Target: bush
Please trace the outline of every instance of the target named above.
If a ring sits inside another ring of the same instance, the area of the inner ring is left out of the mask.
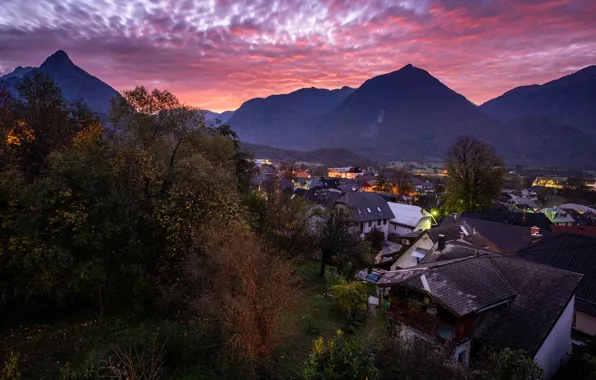
[[[362,346],[356,340],[344,340],[342,330],[338,331],[336,339],[326,341],[322,338],[315,340],[309,361],[303,373],[304,379],[309,380],[362,380],[366,379],[370,380],[374,380],[378,378],[378,371],[374,364],[374,356],[373,351]]]

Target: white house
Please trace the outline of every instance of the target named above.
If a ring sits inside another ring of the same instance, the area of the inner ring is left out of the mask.
[[[401,235],[420,230],[426,230],[431,228],[431,218],[429,214],[424,211],[421,207],[417,206],[391,202],[387,202],[394,216],[395,217],[390,220],[389,233],[394,233],[398,235]]]
[[[376,193],[362,192],[348,192],[340,197],[336,202],[336,207],[349,207],[352,211],[352,215],[358,229],[361,234],[362,239],[375,228],[381,230],[384,234],[386,239],[389,232],[389,221],[395,217],[387,203],[382,196]]]

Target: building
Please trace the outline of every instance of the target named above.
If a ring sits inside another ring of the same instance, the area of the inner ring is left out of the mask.
[[[389,227],[389,221],[395,217],[384,198],[377,193],[359,192],[350,192],[342,195],[336,202],[336,207],[349,207],[352,211],[352,215],[362,238],[376,228],[382,231],[387,238]]]
[[[426,230],[431,228],[431,216],[420,207],[411,205],[392,202],[388,202],[388,204],[395,217],[390,221],[389,232],[394,234],[401,235],[420,230]]]
[[[408,339],[449,344],[453,349],[453,360],[464,365],[469,364],[475,350],[480,350],[484,347],[519,350],[535,360],[545,371],[545,378],[549,379],[556,373],[571,349],[571,330],[576,289],[582,279],[582,275],[511,257],[491,256],[473,257],[431,263],[401,270],[378,273],[377,285],[380,289],[379,293],[389,300],[389,318],[401,326],[404,337]]]
[[[496,222],[487,221],[479,219],[458,217],[456,218],[449,216],[444,219],[440,225],[442,227],[452,225],[461,225],[464,227],[467,239],[471,239],[479,235],[485,243],[487,248],[495,252],[509,254],[513,254],[539,240],[550,233],[547,231],[541,231],[539,227],[535,226],[531,226],[525,227]]]
[[[544,214],[545,214],[552,223],[552,224],[560,226],[569,226],[577,224],[569,212],[565,210],[555,206],[556,207],[545,208],[539,211]]]
[[[492,222],[496,222],[511,225],[530,228],[529,227],[535,226],[539,227],[541,231],[551,231],[552,224],[545,214],[540,213],[522,212],[498,211],[489,211],[485,212],[464,212],[459,216],[463,218],[476,219]]]
[[[582,273],[584,277],[577,290],[575,308],[574,329],[590,336],[596,336],[596,238],[568,233],[551,237],[519,251],[517,255],[519,258],[547,265],[572,272]]]
[[[354,179],[361,175],[365,173],[357,167],[339,167],[337,168],[328,168],[328,177],[333,178],[343,178]]]

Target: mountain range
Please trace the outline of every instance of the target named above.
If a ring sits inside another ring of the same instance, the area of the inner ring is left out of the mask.
[[[233,126],[246,146],[263,154],[276,155],[274,147],[295,150],[323,149],[324,156],[342,151],[329,148],[348,148],[361,155],[380,160],[442,160],[448,148],[459,135],[470,135],[491,143],[508,162],[531,165],[596,168],[592,155],[596,143],[596,66],[590,66],[571,74],[544,84],[518,87],[478,107],[424,70],[409,64],[396,71],[377,76],[366,81],[358,88],[345,87],[333,90],[314,88],[304,88],[290,93],[248,100],[236,110],[219,113],[205,111],[207,122],[213,123],[218,119]],[[47,58],[39,68],[18,67],[11,73],[2,77],[14,92],[14,86],[20,79],[38,70],[52,76],[68,100],[82,98],[96,110],[105,112],[109,109],[110,99],[118,94],[113,88],[76,66],[62,50]],[[283,155],[296,156],[291,151],[284,150]]]

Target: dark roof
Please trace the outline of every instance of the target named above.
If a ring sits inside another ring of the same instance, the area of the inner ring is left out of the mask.
[[[581,235],[596,237],[596,226],[577,225],[569,226],[563,226],[553,225],[551,228],[552,232],[557,234],[570,233]]]
[[[493,222],[497,222],[516,226],[529,227],[537,226],[543,231],[551,231],[551,222],[545,214],[541,213],[535,213],[529,212],[525,213],[521,212],[495,211],[491,211],[487,212],[465,212],[460,215],[464,218],[477,219]],[[523,220],[525,215],[525,223]]]
[[[518,252],[518,257],[527,260],[574,272],[583,274],[584,278],[577,291],[576,309],[596,316],[596,238],[572,234],[564,234],[547,239],[537,243]]]
[[[346,205],[352,209],[353,216],[356,222],[363,222],[386,219],[391,219],[395,217],[384,198],[375,193],[361,192],[351,192],[343,195],[338,199],[336,203]]]
[[[308,201],[322,205],[326,207],[332,207],[335,203],[343,194],[341,191],[334,189],[326,188],[318,186],[312,188],[308,190],[304,193],[303,198]]]
[[[436,250],[434,251],[423,259],[422,263],[426,263],[442,261],[472,257],[478,255],[497,255],[499,254],[490,250],[481,248],[459,241],[450,241],[452,242],[447,242],[445,248],[441,251]]]
[[[495,266],[486,258],[475,258],[471,259],[451,261],[442,265],[430,266],[422,270],[418,269],[406,270],[410,274],[396,280],[389,277],[390,272],[386,273],[385,277],[379,281],[379,284],[399,284],[409,286],[428,293],[439,301],[459,316],[464,316],[508,299],[513,298],[516,294]],[[430,292],[425,290],[421,279],[422,274],[426,277]]]
[[[532,238],[530,228],[523,227],[494,222],[485,221],[480,219],[464,218],[458,217],[456,221],[452,216],[447,216],[441,223],[440,227],[456,224],[466,223],[472,229],[471,234],[474,230],[492,243],[489,247],[496,252],[507,253],[513,253],[532,244]]]
[[[573,296],[582,276],[578,274],[511,257],[501,257],[488,258],[499,271],[507,282],[517,294],[510,304],[494,308],[481,314],[474,327],[474,338],[496,348],[510,348],[514,350],[522,349],[532,357],[536,354]]]

